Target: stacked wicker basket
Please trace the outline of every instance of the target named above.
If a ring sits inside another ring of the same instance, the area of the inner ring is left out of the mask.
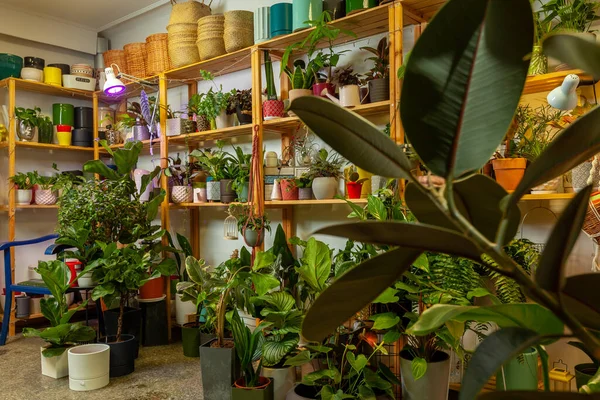
[[[247,11],[237,10],[235,11],[229,11],[224,14],[224,42],[226,51],[229,53],[254,45],[254,21],[253,12]]]
[[[168,33],[168,51],[172,66],[176,68],[200,61],[200,58],[197,45],[197,25],[199,18],[210,15],[211,11],[208,5],[195,1],[189,1],[184,3],[174,4],[167,29]]]
[[[197,45],[201,61],[207,60],[225,54],[226,52],[224,40],[224,25],[225,17],[222,15],[210,15],[200,18],[198,21],[198,30],[197,28],[198,38]]]
[[[142,78],[147,76],[146,67],[146,45],[145,41],[140,43],[130,43],[123,46],[127,62],[127,73],[136,77]]]
[[[103,53],[104,65],[107,67],[112,67],[113,64],[118,66],[118,70],[123,73],[128,73],[126,56],[124,50],[109,50]],[[117,73],[117,71],[114,72]]]
[[[150,76],[156,75],[170,69],[171,68],[170,61],[168,54],[168,34],[164,33],[159,33],[148,36],[146,39],[146,50],[147,56],[146,63],[147,75]]]

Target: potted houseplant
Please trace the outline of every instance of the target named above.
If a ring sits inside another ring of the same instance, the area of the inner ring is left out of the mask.
[[[273,380],[258,374],[261,370],[262,360],[260,351],[263,339],[262,330],[259,326],[252,332],[244,324],[237,311],[234,310],[231,323],[232,330],[236,351],[235,352],[239,359],[242,372],[242,376],[234,382],[231,393],[231,400],[245,400],[249,399],[274,400],[273,385]],[[261,358],[257,369],[254,368],[253,362]]]
[[[23,337],[39,337],[45,340],[48,344],[41,349],[41,358],[42,374],[57,379],[69,375],[67,349],[72,346],[95,339],[96,333],[93,328],[77,323],[68,323],[76,311],[87,307],[87,300],[76,308],[69,310],[65,294],[70,286],[70,270],[62,261],[55,260],[48,262],[40,261],[36,270],[41,276],[44,282],[51,292],[52,297],[40,299],[43,316],[50,321],[50,327],[41,331],[31,328],[23,328]],[[108,384],[108,371],[106,371],[107,382]]]
[[[339,104],[344,107],[353,107],[361,104],[360,90],[359,86],[361,83],[361,78],[360,74],[354,73],[352,65],[338,68],[333,72],[332,82],[339,87]]]
[[[282,72],[286,74],[290,82],[289,98],[290,102],[299,97],[312,95],[312,87],[315,80],[315,75],[312,70],[315,66],[314,62],[307,65],[303,60],[299,59],[295,60],[292,67],[287,66],[283,67]]]
[[[338,179],[342,177],[340,169],[346,162],[343,158],[336,153],[332,152],[331,154],[325,149],[320,149],[313,163],[309,168],[308,176],[312,179],[312,187],[316,200],[333,199],[337,191]]]
[[[251,215],[249,206],[244,204],[231,204],[229,207],[229,213],[237,219],[238,229],[241,234],[242,234],[247,245],[253,247],[259,246],[264,241],[264,231],[271,232],[270,221],[266,215],[258,216]]]
[[[53,141],[53,122],[49,116],[40,116],[38,120],[38,142],[41,143],[51,144]]]
[[[176,136],[180,135],[185,132],[185,120],[177,116],[183,113],[179,111],[175,112],[172,109],[170,105],[165,106],[161,105],[160,107],[166,110],[167,115],[166,126],[166,136]],[[154,110],[156,101],[156,97],[148,97],[150,110]],[[159,137],[161,134],[161,128],[160,123],[156,123],[156,129]],[[156,112],[159,113],[158,109]]]
[[[215,89],[210,88],[208,92],[202,94],[202,101],[200,102],[201,114],[205,116],[209,121],[211,129],[222,129],[228,127],[233,126],[233,115],[236,111],[233,103],[233,99],[236,93],[235,88],[228,92],[224,92],[222,86],[215,83],[213,74],[204,70],[200,70],[200,74],[203,80],[207,81],[211,81]]]
[[[313,196],[312,189],[312,180],[304,174],[301,177],[296,179],[296,185],[298,188],[298,200],[311,200]]]
[[[176,162],[172,159],[170,159],[170,164],[164,172],[166,176],[168,176],[172,183],[171,195],[171,199],[175,204],[187,203],[191,203],[193,200],[192,180],[196,174],[191,172],[190,163],[180,164],[173,164]]]
[[[369,52],[374,55],[366,59],[372,61],[374,64],[367,77],[369,96],[371,103],[389,100],[390,91],[389,88],[389,45],[386,37],[383,37],[378,43],[377,48],[367,47],[361,47],[361,49]]]
[[[237,90],[233,97],[233,101],[235,105],[236,109],[236,113],[240,124],[243,125],[252,123],[252,89],[247,89],[245,90]]]
[[[349,176],[349,180],[346,184],[347,194],[349,199],[357,199],[361,198],[362,187],[364,182],[368,180],[367,178],[360,179],[358,172],[354,171]]]
[[[590,363],[584,363],[575,365],[574,369],[575,373],[576,385],[578,391],[581,387],[587,384],[594,376],[600,368],[600,364],[593,355],[588,349],[582,342],[574,341],[569,341],[568,344],[581,350],[587,355],[588,355],[592,362]]]
[[[264,50],[264,62],[266,79],[267,89],[267,99],[263,103],[263,116],[264,120],[276,119],[284,116],[284,101],[278,100],[275,86],[272,62],[268,50]]]
[[[217,141],[217,150],[211,151],[211,149],[197,149],[191,152],[190,154],[196,161],[209,175],[207,179],[207,201],[220,201],[221,197],[221,188],[220,181],[224,176],[224,168],[230,161],[230,155],[223,150],[224,143],[220,141]]]
[[[280,179],[281,190],[282,196],[282,200],[299,200],[299,189],[297,185],[296,179],[292,178],[287,179]]]
[[[205,131],[210,129],[210,124],[208,119],[203,115],[202,110],[200,105],[205,94],[194,93],[190,98],[188,102],[187,109],[188,116],[196,123],[196,131],[201,132]]]
[[[37,188],[35,191],[35,203],[39,205],[53,205],[58,201],[57,194],[58,187],[56,187],[57,177],[42,176],[35,172],[36,176],[36,180]]]
[[[34,172],[30,172],[24,173],[18,172],[13,176],[8,179],[13,183],[16,193],[16,203],[19,205],[27,205],[31,204],[33,196],[33,188],[37,182],[36,183],[36,178],[37,174]]]
[[[232,171],[233,179],[231,186],[235,191],[238,202],[247,202],[249,193],[249,184],[251,160],[252,156],[251,154],[245,154],[240,146],[234,146],[235,157],[231,157],[231,162],[230,167]]]
[[[193,202],[196,203],[202,203],[207,202],[207,182],[194,182],[192,183],[193,195]]]
[[[14,113],[17,120],[17,127],[16,129],[17,135],[21,141],[32,141],[37,133],[38,135],[38,129],[41,117],[41,109],[38,107],[34,107],[34,109],[27,109],[20,107],[15,107]]]

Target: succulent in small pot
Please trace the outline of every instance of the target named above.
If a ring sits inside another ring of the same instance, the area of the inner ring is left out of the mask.
[[[349,199],[360,199],[361,195],[363,183],[369,179],[365,178],[360,179],[358,172],[352,172],[349,177],[349,181],[346,182],[347,194]]]
[[[284,116],[284,103],[280,100],[278,100],[274,81],[273,68],[270,56],[268,50],[264,50],[264,61],[267,89],[267,100],[263,102],[263,116],[264,120],[280,118]]]
[[[383,37],[379,42],[377,48],[369,47],[361,47],[360,49],[370,52],[373,56],[366,59],[372,61],[374,64],[366,78],[368,83],[370,101],[373,102],[385,101],[389,100],[390,91],[389,90],[389,46],[387,38]],[[408,59],[404,59],[405,63]]]
[[[296,186],[297,184],[299,194],[298,199],[301,200],[311,200],[313,196],[312,189],[312,180],[305,175],[304,175],[296,179]]]
[[[16,190],[16,203],[19,205],[27,205],[31,204],[32,199],[33,195],[33,188],[37,182],[37,172],[31,172],[23,173],[19,172],[13,176],[8,179],[13,183]]]
[[[252,123],[252,89],[247,89],[245,90],[238,90],[234,96],[234,102],[238,119],[241,125],[248,124]]]

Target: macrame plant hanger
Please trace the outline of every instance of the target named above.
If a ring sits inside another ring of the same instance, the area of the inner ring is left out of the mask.
[[[249,221],[263,216],[264,214],[263,204],[260,200],[260,196],[262,192],[259,184],[255,185],[255,177],[259,175],[262,162],[259,158],[259,147],[258,126],[255,124],[253,137],[251,167],[249,181],[249,191],[247,209],[247,219],[242,229],[242,233],[244,237],[244,241],[248,246],[252,247],[252,263],[253,265],[256,253],[256,248],[262,244],[264,229],[262,222],[256,232],[259,239],[256,243],[248,243],[245,232],[248,227]]]

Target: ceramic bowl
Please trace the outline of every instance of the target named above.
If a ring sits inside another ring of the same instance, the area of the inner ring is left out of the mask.
[[[21,78],[25,80],[41,82],[43,82],[43,76],[44,78],[43,70],[31,67],[25,67],[21,69]]]

